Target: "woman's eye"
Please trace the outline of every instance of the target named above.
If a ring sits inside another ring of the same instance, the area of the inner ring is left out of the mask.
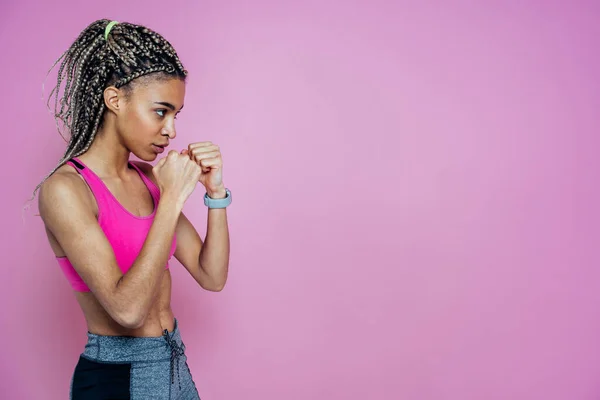
[[[156,112],[160,117],[164,117],[165,116],[165,112],[167,111],[160,109],[162,110],[156,110]]]

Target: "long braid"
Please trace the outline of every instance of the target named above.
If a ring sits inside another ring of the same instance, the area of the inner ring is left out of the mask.
[[[54,116],[58,132],[67,140],[60,125],[68,132],[68,145],[63,155],[55,166],[36,187],[33,193],[32,200],[43,183],[55,172],[70,159],[88,151],[102,125],[105,109],[103,93],[107,86],[126,87],[135,79],[148,74],[156,73],[185,79],[187,73],[171,44],[159,34],[143,26],[123,22],[115,24],[105,40],[105,29],[111,20],[103,19],[94,22],[84,29],[70,47],[54,64],[51,69],[60,63],[56,85],[50,93],[47,104],[49,109],[50,99],[54,97]],[[60,96],[61,86],[64,82],[63,92]]]

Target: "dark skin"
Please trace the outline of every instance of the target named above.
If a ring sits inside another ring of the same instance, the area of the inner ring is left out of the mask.
[[[216,292],[222,290],[227,280],[229,257],[229,237],[226,209],[209,209],[206,237],[204,241],[181,210],[199,181],[212,198],[225,198],[225,188],[222,181],[222,160],[219,148],[210,142],[192,143],[182,151],[171,151],[153,167],[148,162],[156,159],[160,150],[157,146],[165,145],[175,138],[175,117],[182,109],[185,93],[185,83],[177,78],[164,79],[141,78],[129,91],[110,87],[103,92],[106,110],[103,125],[89,150],[78,158],[100,177],[119,203],[136,216],[147,216],[155,210],[152,197],[137,172],[127,165],[131,153],[145,162],[136,162],[143,172],[159,187],[161,194],[154,221],[141,252],[128,272],[123,274],[116,262],[113,251],[98,223],[98,207],[91,191],[81,176],[70,165],[63,166],[45,182],[40,191],[39,207],[51,248],[57,257],[66,256],[91,291],[74,293],[87,321],[88,330],[95,334],[146,337],[159,337],[165,329],[173,331],[174,317],[170,304],[171,294],[171,274],[165,267],[173,237],[177,234],[177,246],[174,256],[202,288]]]

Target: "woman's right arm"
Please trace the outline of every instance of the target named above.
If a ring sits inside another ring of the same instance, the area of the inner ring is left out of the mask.
[[[142,326],[149,312],[164,272],[178,219],[185,201],[194,188],[188,175],[187,192],[177,187],[162,193],[153,222],[141,251],[126,275],[122,273],[117,263],[113,250],[97,220],[79,185],[86,185],[79,177],[66,174],[55,174],[46,181],[39,192],[39,208],[40,214],[47,228],[54,236],[72,265],[110,316],[118,323],[127,328],[134,329]]]

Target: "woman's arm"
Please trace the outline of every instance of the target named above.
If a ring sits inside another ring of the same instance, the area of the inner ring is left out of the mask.
[[[103,307],[116,322],[125,327],[132,329],[142,327],[156,295],[167,262],[175,231],[183,205],[196,186],[201,171],[199,167],[187,157],[170,151],[152,170],[160,183],[161,196],[154,219],[142,248],[130,269],[124,275],[117,264],[113,249],[98,223],[92,207],[85,201],[86,185],[77,175],[58,173],[47,179],[40,191],[39,200],[40,214],[48,230],[52,233],[76,271],[87,285]]]
[[[204,242],[195,228],[182,211],[180,214],[176,228],[177,247],[174,256],[186,269],[201,287],[210,291],[222,291],[227,281],[230,252],[230,241],[226,209],[208,209],[207,234]],[[141,162],[135,162],[142,172],[155,183],[155,180],[151,173],[152,165]],[[211,192],[210,196],[214,198],[225,197],[224,188],[222,192]]]
[[[214,291],[221,291],[227,282],[230,248],[230,243],[226,209],[208,209],[207,232],[204,243],[191,223],[182,212],[176,228],[177,242],[175,256],[203,289]]]
[[[76,175],[57,173],[48,179],[41,188],[39,196],[39,210],[46,227],[54,236],[74,268],[110,316],[118,323],[127,328],[134,329],[142,326],[149,311],[156,293],[167,262],[170,248],[183,204],[168,196],[161,197],[154,220],[140,253],[127,273],[123,274],[118,265],[112,248],[100,226],[89,203],[85,201],[85,183]]]

